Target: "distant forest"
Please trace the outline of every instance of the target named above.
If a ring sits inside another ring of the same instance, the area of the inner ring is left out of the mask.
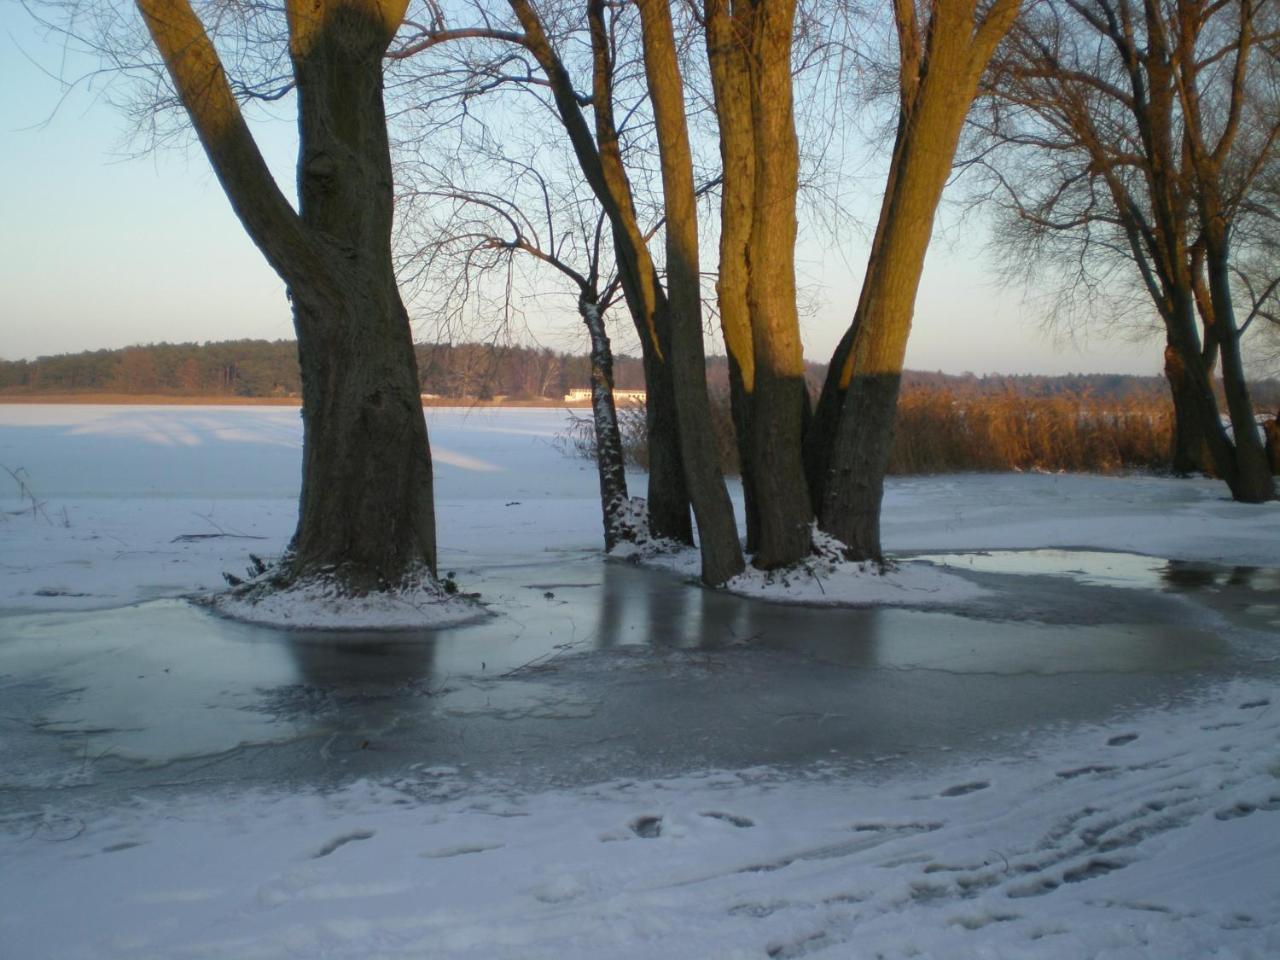
[[[42,357],[29,361],[0,361],[0,395],[99,394],[274,398],[297,397],[300,389],[296,344],[292,341],[242,340],[204,343],[158,344]],[[420,344],[416,346],[422,393],[446,399],[487,401],[501,398],[526,401],[559,400],[572,388],[589,386],[590,358],[526,346],[465,343],[461,344]],[[1031,397],[1088,395],[1100,400],[1168,395],[1164,378],[1108,374],[983,376],[907,371],[903,377],[906,388],[944,389],[959,395],[1021,395]],[[615,379],[618,389],[643,389],[643,370],[638,357],[615,357]],[[1255,385],[1255,400],[1260,410],[1273,410],[1280,401],[1280,383],[1273,380]],[[724,357],[708,357],[708,380],[713,390],[727,390],[727,365]],[[809,363],[807,376],[816,391],[825,373],[825,366]]]

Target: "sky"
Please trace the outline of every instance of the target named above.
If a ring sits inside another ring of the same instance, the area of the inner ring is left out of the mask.
[[[73,76],[80,62],[64,67],[62,44],[45,36],[19,2],[0,0],[0,317],[0,359],[16,359],[141,343],[293,337],[283,285],[266,265],[235,219],[198,145],[176,146],[138,156],[139,145],[129,139],[127,119],[111,104],[102,84],[65,91],[56,76]],[[939,232],[928,257],[907,357],[908,368],[956,373],[1044,373],[1093,372],[1160,373],[1163,353],[1159,341],[1107,336],[1101,324],[1074,340],[1051,336],[1022,290],[1002,289],[984,265],[980,224],[968,223]],[[803,239],[798,253],[802,280],[820,306],[803,321],[806,357],[824,362],[848,324],[866,259],[865,242],[838,248],[816,236]],[[286,120],[255,125],[264,152],[284,189],[292,196],[293,131]],[[586,337],[571,317],[555,316],[532,321],[530,335],[552,349],[585,353]],[[431,317],[415,317],[417,339],[434,339]]]

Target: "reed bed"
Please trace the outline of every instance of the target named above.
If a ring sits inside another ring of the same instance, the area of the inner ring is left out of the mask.
[[[1132,471],[1169,471],[1174,416],[1168,398],[1155,395],[1104,399],[1076,393],[1040,397],[1014,393],[962,395],[946,388],[908,387],[901,393],[888,472],[896,476],[958,472],[1000,472],[1023,471],[1117,473]],[[627,406],[618,409],[626,461],[642,469],[649,463],[643,407]],[[727,395],[712,397],[713,433],[723,472],[736,475],[739,468]],[[570,425],[558,440],[567,453],[594,458],[594,434],[589,413],[573,413]]]

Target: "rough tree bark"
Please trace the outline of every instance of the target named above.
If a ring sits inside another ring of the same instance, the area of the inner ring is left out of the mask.
[[[705,372],[701,308],[696,199],[681,80],[670,9],[665,0],[637,0],[641,18],[645,69],[656,126],[665,208],[667,281],[669,294],[671,347],[668,356],[674,384],[685,479],[698,528],[704,583],[720,585],[743,570],[744,566],[733,510],[715,454]]]
[[[902,368],[918,287],[938,202],[951,169],[959,135],[986,64],[1016,16],[1019,0],[996,0],[979,11],[977,0],[930,0],[919,14],[914,0],[894,0],[900,55],[900,100],[899,123],[880,217],[854,322],[837,349],[811,433],[814,449],[810,455],[810,482],[819,504],[819,526],[845,544],[847,555],[855,560],[882,559],[879,530],[880,511]]]
[[[382,58],[405,13],[405,0],[287,0],[286,9],[298,107],[300,212],[292,208],[272,178],[234,100],[219,56],[188,0],[137,0],[138,7],[216,174],[245,230],[286,284],[293,304],[303,388],[303,479],[297,530],[276,579],[279,585],[311,576],[328,576],[353,595],[395,589],[436,573],[436,555],[431,463],[409,322],[396,286],[391,255],[392,179],[382,94]]]

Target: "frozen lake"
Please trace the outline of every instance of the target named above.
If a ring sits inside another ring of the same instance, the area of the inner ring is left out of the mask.
[[[980,935],[1004,909],[982,902],[972,924],[926,919],[867,894],[824,909],[823,941],[779,906],[734,914],[723,885],[695,886],[688,904],[662,900],[674,927],[631,955],[610,939],[623,903],[641,904],[637,891],[599,899],[628,866],[563,832],[619,803],[657,821],[621,819],[621,838],[700,838],[707,846],[643,868],[650,886],[719,858],[748,833],[782,885],[823,886],[815,861],[833,860],[852,877],[872,867],[855,843],[822,855],[841,795],[884,810],[916,806],[911,822],[932,824],[893,870],[914,903],[912,870],[966,846],[1012,848],[1080,811],[1184,802],[1188,814],[1128,843],[1123,864],[1083,848],[1027,875],[1101,890],[1132,855],[1167,873],[1156,852],[1200,821],[1259,825],[1214,841],[1254,852],[1236,871],[1258,879],[1280,868],[1274,842],[1259,842],[1280,806],[1266,786],[1280,650],[1280,512],[1231,504],[1211,481],[1057,476],[956,476],[890,481],[884,540],[907,564],[925,560],[975,588],[953,600],[907,595],[873,607],[782,605],[704,590],[672,574],[601,558],[595,468],[558,451],[565,413],[545,410],[428,410],[436,467],[442,565],[488,606],[490,617],[450,630],[369,634],[271,630],[221,619],[181,598],[218,588],[222,573],[280,551],[292,530],[301,426],[292,408],[0,407],[0,465],[23,469],[43,507],[0,522],[0,854],[19,866],[0,886],[0,933],[29,955],[183,956],[246,955],[224,939],[194,950],[190,927],[161,924],[145,889],[185,857],[209,858],[213,886],[182,910],[207,940],[221,910],[241,916],[231,927],[263,944],[261,955],[397,956],[414,884],[470,883],[468,857],[400,864],[388,888],[385,846],[403,799],[466,835],[457,848],[514,877],[529,864],[511,829],[474,829],[474,811],[506,798],[541,836],[538,857],[587,858],[505,892],[517,911],[490,931],[462,900],[415,935],[446,935],[450,955],[849,956],[836,930],[874,917],[892,947],[912,928],[943,957],[1032,932],[1037,914],[1018,908],[995,941]],[[235,905],[230,859],[249,836],[265,850],[257,878],[259,907],[291,855],[251,828],[218,855],[206,846],[236,818],[257,817],[263,795],[275,806],[325,796],[347,813],[294,812],[362,880],[338,890],[317,874],[287,881],[288,925]],[[1244,907],[1237,890],[1221,915],[1251,917],[1230,930],[1179,904],[1198,895],[1175,884],[1125,895],[1133,902],[1174,898],[1150,938],[1192,958],[1202,943],[1226,943],[1224,956],[1263,956],[1276,942],[1276,892]],[[73,858],[133,857],[131,899],[60,926],[44,902],[71,887]],[[1071,934],[1033,955],[1080,957],[1098,919],[1066,893],[1044,898]],[[298,939],[296,924],[321,929],[316,903],[372,925]],[[575,948],[543,913],[568,904],[586,936]],[[1012,825],[973,826],[1013,803],[1039,811]],[[765,797],[782,791],[803,815],[785,830]],[[204,828],[197,834],[144,825],[166,810]],[[978,887],[1005,904],[1023,887],[996,877]],[[782,889],[763,880],[751,903],[775,903]],[[1186,867],[1208,841],[1199,837],[1172,863]],[[1257,817],[1215,817],[1238,801]],[[1133,929],[1126,916],[1106,914],[1106,929]],[[31,506],[4,487],[6,512]],[[142,927],[141,948],[116,932]],[[1243,743],[1265,745],[1247,760]]]

